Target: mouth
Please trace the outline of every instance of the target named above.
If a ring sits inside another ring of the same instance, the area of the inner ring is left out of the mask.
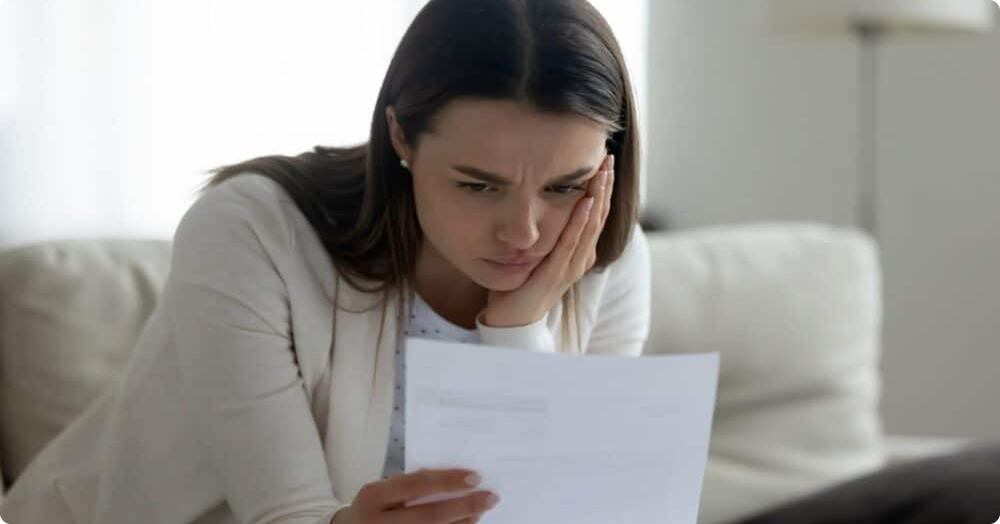
[[[522,259],[516,263],[511,263],[488,259],[483,259],[495,269],[506,272],[522,272],[533,268],[541,259],[537,258],[535,259]]]
[[[498,264],[513,265],[531,265],[536,263],[540,261],[543,257],[521,257],[523,258],[505,259],[487,259],[490,261]]]

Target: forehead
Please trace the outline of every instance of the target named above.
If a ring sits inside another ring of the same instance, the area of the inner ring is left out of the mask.
[[[605,126],[580,115],[557,115],[540,112],[525,104],[511,101],[469,100],[460,99],[448,103],[436,117],[433,131],[422,140],[421,147],[428,149],[430,154],[445,154],[453,158],[460,157],[507,165],[515,158],[519,162],[535,162],[546,165],[554,163],[565,164],[603,158],[607,130]],[[562,162],[554,162],[561,157]]]

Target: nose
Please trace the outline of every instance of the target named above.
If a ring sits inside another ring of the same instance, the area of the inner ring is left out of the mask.
[[[497,231],[497,238],[510,248],[517,250],[526,250],[535,244],[540,236],[537,224],[536,210],[531,203],[516,199],[505,209],[505,215]]]

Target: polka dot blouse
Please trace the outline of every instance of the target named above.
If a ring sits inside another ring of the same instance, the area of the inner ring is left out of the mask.
[[[469,330],[451,323],[436,313],[418,294],[414,293],[410,302],[412,306],[407,319],[403,337],[399,337],[395,354],[395,376],[393,413],[383,479],[403,472],[405,461],[405,445],[404,438],[405,418],[404,414],[405,398],[405,363],[403,342],[405,337],[416,337],[464,343],[482,343],[478,330]]]

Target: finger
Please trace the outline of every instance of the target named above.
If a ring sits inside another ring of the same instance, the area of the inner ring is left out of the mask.
[[[466,482],[466,477],[475,472],[462,469],[444,469],[440,470],[422,469],[415,472],[397,475],[385,481],[365,485],[358,494],[358,498],[364,497],[364,503],[369,507],[373,507],[381,510],[388,509],[408,501],[443,492],[459,492],[468,490],[474,487]]]
[[[569,264],[591,215],[596,201],[594,197],[588,196],[579,200],[574,208],[570,221],[564,229],[556,245],[543,266],[538,269],[548,279],[553,272],[562,272]]]
[[[492,508],[488,505],[488,500],[492,492],[488,491],[478,491],[468,495],[447,500],[418,505],[385,514],[385,524],[404,524],[414,522],[418,522],[430,524],[451,524],[481,515]]]
[[[602,217],[605,210],[603,194],[605,194],[604,187],[607,182],[607,174],[612,156],[608,155],[602,163],[597,175],[591,178],[588,188],[588,195],[592,196],[595,200],[593,216]]]
[[[601,231],[604,231],[604,225],[608,220],[608,215],[611,214],[611,196],[615,191],[615,156],[611,154],[611,164],[608,168],[608,171],[611,176],[608,180],[607,189],[607,197],[606,199],[607,205],[604,206],[604,213],[601,217]]]
[[[604,188],[607,181],[607,162],[605,162],[600,171],[593,181],[594,182],[591,194],[595,199],[595,211],[594,215],[599,219],[604,210],[604,200],[603,196],[605,193]]]
[[[591,214],[577,244],[574,252],[570,258],[569,266],[575,273],[582,275],[587,269],[587,261],[591,254],[595,249],[601,226],[601,213],[602,215],[605,200],[606,186],[601,185],[606,183],[608,176],[606,171],[601,174],[597,186],[597,192],[594,197],[596,202],[601,202],[600,207],[595,203],[595,209]]]
[[[611,196],[613,192],[614,182],[614,155],[609,155],[607,168],[606,166],[605,171],[607,173],[604,188],[602,195],[602,211],[600,217],[600,226],[599,230],[603,230],[603,225],[609,213],[611,205]]]

